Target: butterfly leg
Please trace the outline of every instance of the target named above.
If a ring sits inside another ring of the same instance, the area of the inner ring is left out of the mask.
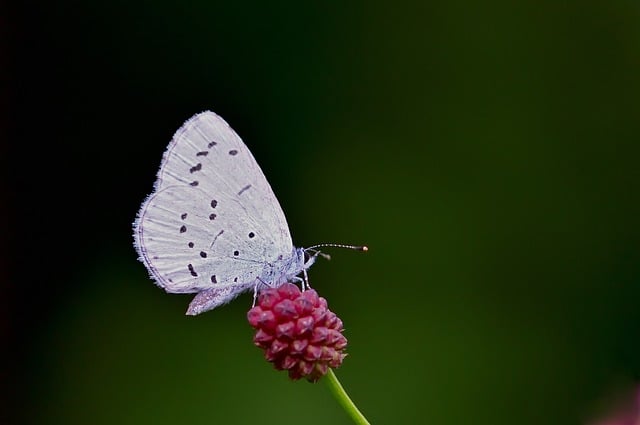
[[[308,276],[307,269],[311,267],[315,262],[315,261],[319,255],[325,256],[327,254],[324,254],[318,251],[316,251],[310,256],[309,256],[307,260],[304,264],[302,268],[303,276],[304,277],[303,282],[303,291],[306,289],[311,289]]]
[[[297,276],[295,276],[291,278],[292,281],[296,281],[301,286],[301,290],[304,291],[305,289],[305,283],[304,279],[301,278]]]
[[[254,286],[254,290],[253,299],[252,308],[255,307],[257,299],[258,289],[258,282],[257,280]]]
[[[257,300],[258,292],[258,288],[259,284],[262,284],[268,287],[272,287],[268,283],[258,277],[257,276],[254,287],[253,303],[252,307],[256,307],[255,306]]]
[[[309,282],[307,270],[306,268],[303,268],[304,284],[305,287],[306,285],[306,289],[310,289],[311,288]],[[304,291],[304,288],[303,289]]]

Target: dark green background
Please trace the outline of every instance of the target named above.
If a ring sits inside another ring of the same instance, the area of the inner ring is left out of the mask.
[[[262,360],[245,317],[252,298],[244,295],[230,305],[195,318],[183,316],[190,297],[166,294],[150,282],[132,247],[131,224],[142,200],[150,192],[164,148],[177,128],[193,114],[209,108],[224,117],[251,148],[285,209],[296,245],[335,242],[368,244],[369,254],[335,251],[331,262],[320,261],[311,271],[311,282],[344,321],[351,354],[337,373],[357,404],[374,424],[585,424],[607,394],[640,379],[640,201],[640,7],[637,1],[411,2],[87,2],[68,1],[15,4],[7,12],[9,118],[4,169],[10,217],[8,231],[10,271],[6,290],[10,321],[9,417],[16,424],[350,424],[324,384],[292,383]]]

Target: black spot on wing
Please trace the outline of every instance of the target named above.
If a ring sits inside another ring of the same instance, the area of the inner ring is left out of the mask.
[[[251,184],[247,185],[241,189],[238,193],[238,195],[240,195],[244,192],[250,188],[251,188]]]

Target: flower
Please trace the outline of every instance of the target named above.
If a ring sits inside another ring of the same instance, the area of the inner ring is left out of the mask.
[[[247,317],[251,326],[257,330],[253,339],[255,345],[264,350],[266,360],[273,363],[276,370],[287,370],[290,378],[294,380],[305,378],[311,382],[315,382],[328,372],[328,368],[338,368],[346,356],[344,350],[347,345],[347,340],[342,333],[343,329],[342,321],[328,309],[326,300],[318,295],[316,291],[311,289],[302,291],[293,283],[287,283],[277,288],[268,288],[260,293],[256,305],[248,312]]]

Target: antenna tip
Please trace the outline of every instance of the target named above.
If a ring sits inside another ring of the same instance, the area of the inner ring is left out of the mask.
[[[367,252],[368,251],[368,247],[367,246],[364,246],[360,247],[360,250],[364,252]]]

